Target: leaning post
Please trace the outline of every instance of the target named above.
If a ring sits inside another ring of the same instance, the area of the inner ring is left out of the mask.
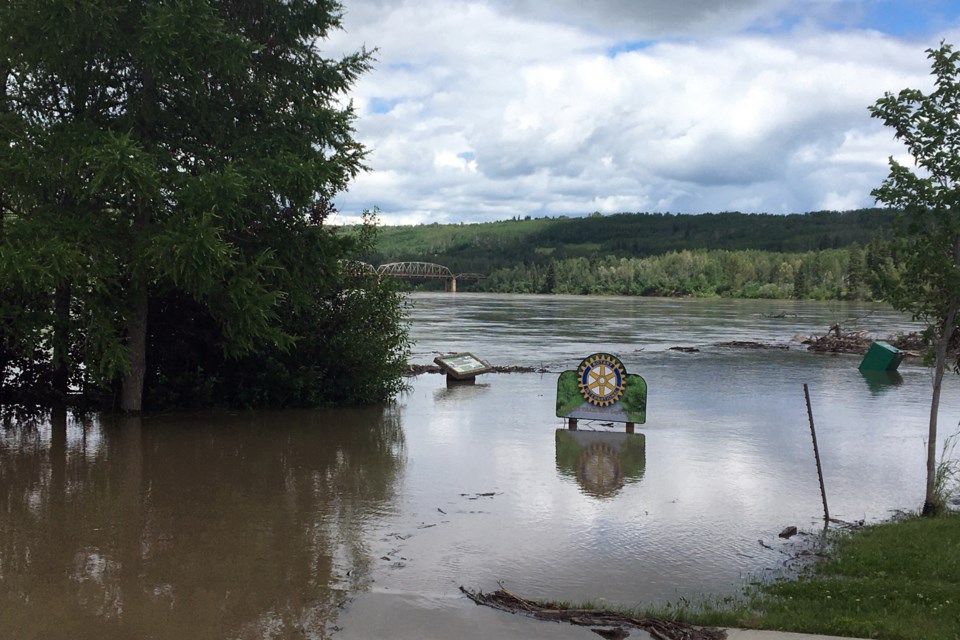
[[[805,382],[803,385],[812,439],[821,493],[824,510],[824,519],[828,523],[830,519],[820,458],[814,423],[808,386]]]

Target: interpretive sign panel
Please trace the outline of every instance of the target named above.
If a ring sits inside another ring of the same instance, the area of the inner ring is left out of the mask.
[[[595,353],[584,359],[576,371],[570,370],[561,373],[557,385],[556,415],[563,418],[595,420],[641,424],[645,422],[647,386],[645,380],[637,374],[628,374],[619,358],[609,353]]]
[[[490,372],[493,368],[488,364],[470,353],[464,352],[440,356],[438,356],[434,361],[447,375],[457,380],[462,380],[472,378],[480,374]]]

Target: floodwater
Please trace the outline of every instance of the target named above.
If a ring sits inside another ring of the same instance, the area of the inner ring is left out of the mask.
[[[911,328],[907,318],[880,306],[780,301],[681,300],[439,294],[412,295],[413,362],[428,363],[439,352],[470,351],[494,364],[541,367],[549,373],[486,374],[474,385],[448,387],[442,375],[426,374],[410,380],[411,389],[391,407],[305,411],[159,415],[131,418],[55,416],[9,423],[0,428],[0,638],[276,638],[557,637],[559,625],[531,623],[473,606],[458,588],[493,590],[499,582],[527,597],[633,605],[734,593],[748,581],[780,572],[798,543],[776,536],[788,524],[816,533],[823,514],[803,391],[809,385],[831,516],[848,521],[874,521],[922,503],[926,427],[931,377],[927,369],[907,362],[894,379],[865,377],[857,370],[859,357],[810,354],[792,340],[858,316],[860,328],[884,335]],[[622,426],[585,422],[572,434],[555,415],[556,375],[597,350],[615,353],[648,383],[647,421],[629,439]],[[954,433],[960,413],[960,378],[946,379],[940,417],[942,435]],[[746,350],[717,344],[744,339],[787,348]],[[596,637],[584,629],[563,637]]]

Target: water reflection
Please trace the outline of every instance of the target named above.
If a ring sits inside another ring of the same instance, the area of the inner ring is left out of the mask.
[[[556,462],[558,471],[563,475],[575,477],[583,492],[594,497],[603,498],[614,496],[628,482],[639,482],[643,477],[646,468],[645,435],[636,434],[558,429],[556,433]]]
[[[450,384],[449,380],[444,387],[436,389],[433,393],[435,402],[440,403],[444,403],[452,401],[473,399],[479,395],[487,392],[491,387],[490,383],[472,383],[468,384],[458,383]]]
[[[367,588],[372,560],[365,531],[386,514],[404,463],[404,441],[397,414],[380,410],[337,411],[152,418],[111,418],[85,425],[59,412],[41,423],[7,426],[0,434],[0,595],[4,603],[0,637],[153,638],[322,638],[346,592]]]
[[[898,371],[876,370],[858,370],[870,390],[871,394],[876,395],[884,393],[894,387],[902,385],[904,381],[903,377]]]

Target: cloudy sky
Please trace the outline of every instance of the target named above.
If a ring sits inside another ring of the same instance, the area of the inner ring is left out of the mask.
[[[369,169],[338,200],[337,224],[350,222],[365,209],[378,208],[385,224],[480,222],[513,218],[624,212],[700,213],[726,211],[785,213],[874,207],[870,192],[887,174],[887,157],[904,153],[881,123],[869,117],[867,108],[887,91],[931,86],[926,50],[945,39],[960,46],[960,2],[943,0],[345,0],[344,28],[322,45],[329,56],[364,46],[377,49],[377,66],[357,82],[351,95],[358,113],[357,136],[369,149]]]

